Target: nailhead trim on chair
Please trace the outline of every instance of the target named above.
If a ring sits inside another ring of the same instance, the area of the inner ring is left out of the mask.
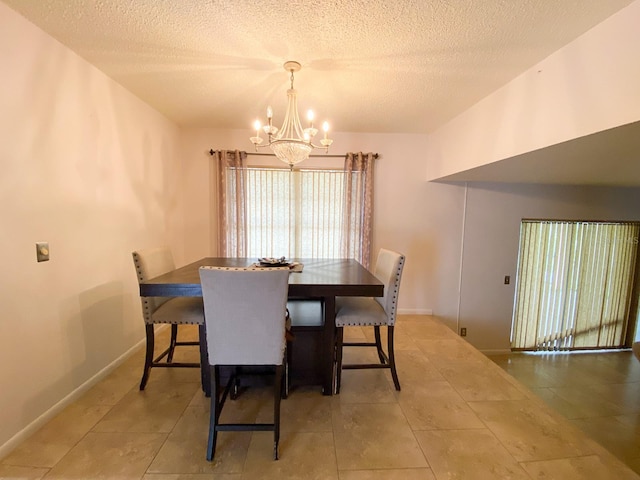
[[[356,320],[343,322],[345,326],[381,326],[385,325],[394,326],[396,318],[397,302],[398,298],[401,274],[405,260],[405,256],[401,255],[398,265],[393,286],[391,311],[385,320],[380,322],[360,322]]]
[[[141,297],[143,308],[143,313],[145,324],[175,324],[179,325],[184,324],[197,325],[201,324],[198,322],[180,321],[178,320],[170,322],[164,321],[154,321],[153,316],[154,306],[152,301],[147,297]],[[134,251],[133,258],[135,267],[139,282],[145,281],[138,253]]]
[[[400,259],[397,271],[396,272],[396,276],[394,284],[393,299],[392,307],[391,312],[389,316],[389,320],[388,325],[394,325],[396,318],[397,304],[401,274],[405,260],[405,256],[400,256]]]

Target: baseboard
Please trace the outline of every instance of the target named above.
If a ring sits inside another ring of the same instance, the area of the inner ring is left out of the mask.
[[[433,315],[433,313],[432,309],[398,309],[398,315]]]
[[[50,408],[3,444],[0,447],[0,458],[3,458],[13,450],[20,444],[32,435],[65,408],[78,399],[88,390],[103,379],[120,365],[139,348],[145,345],[145,340],[143,339],[123,354],[86,381]]]

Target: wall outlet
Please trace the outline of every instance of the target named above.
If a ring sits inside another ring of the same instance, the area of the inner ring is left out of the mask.
[[[460,336],[465,337],[467,334],[467,328],[464,327],[460,329]]]
[[[48,242],[37,242],[36,245],[37,262],[41,262],[50,260],[49,259],[49,246]]]
[[[504,278],[504,283],[505,285],[509,285],[510,283],[510,276],[508,275],[507,274]]]

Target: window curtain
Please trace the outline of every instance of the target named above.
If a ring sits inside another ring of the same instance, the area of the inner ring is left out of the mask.
[[[344,185],[343,222],[341,232],[341,256],[345,258],[354,258],[367,268],[370,268],[371,258],[372,224],[373,220],[373,175],[374,153],[347,153],[345,160],[344,169],[345,176]]]
[[[247,255],[246,172],[246,152],[221,150],[213,152],[217,167],[218,195],[218,255],[225,257],[243,257]]]

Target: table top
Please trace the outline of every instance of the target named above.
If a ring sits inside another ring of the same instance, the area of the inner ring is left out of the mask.
[[[382,296],[384,286],[375,276],[354,259],[292,259],[305,265],[302,272],[292,272],[289,277],[289,297],[363,296]],[[207,257],[147,281],[140,284],[140,296],[202,296],[199,273],[198,269],[202,266],[213,266],[246,267],[256,262],[257,258],[235,258]]]

